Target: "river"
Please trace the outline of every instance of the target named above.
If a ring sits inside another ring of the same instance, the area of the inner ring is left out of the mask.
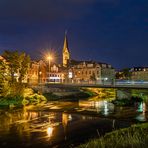
[[[128,127],[136,123],[140,123],[147,122],[148,119],[147,106],[145,102],[138,103],[131,107],[123,107],[115,106],[109,99],[103,98],[104,99],[96,98],[91,98],[88,100],[80,100],[76,102],[64,102],[60,101],[52,102],[48,102],[47,104],[39,106],[29,106],[19,109],[0,109],[0,148],[26,148],[39,147],[43,148],[46,147],[50,148],[55,147],[55,148],[72,147],[79,145],[81,143],[86,142],[91,138],[96,138],[101,136],[108,132],[121,128]]]

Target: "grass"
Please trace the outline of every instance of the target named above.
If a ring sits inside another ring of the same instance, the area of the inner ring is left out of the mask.
[[[20,97],[16,96],[12,98],[13,97],[10,97],[0,98],[0,107],[11,107],[18,106],[22,106],[23,97]]]
[[[0,97],[0,106],[1,108],[6,107],[12,108],[17,107],[21,107],[25,105],[30,105],[35,104],[46,103],[47,99],[42,95],[35,93],[30,89],[25,89],[24,93],[25,92],[23,95],[16,95],[18,96],[14,95],[16,96],[9,95],[5,97]]]
[[[123,129],[118,130],[107,134],[105,136],[98,139],[94,139],[89,141],[88,143],[78,146],[78,148],[147,148],[148,146],[148,123],[146,123],[139,125],[135,125],[131,127]]]

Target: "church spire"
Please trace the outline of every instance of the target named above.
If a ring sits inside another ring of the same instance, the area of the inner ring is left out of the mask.
[[[67,33],[67,31],[65,31],[65,35],[63,49],[63,66],[66,67],[67,67],[68,63],[70,59],[70,54],[68,46]]]

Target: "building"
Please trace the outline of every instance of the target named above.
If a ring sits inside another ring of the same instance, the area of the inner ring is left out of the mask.
[[[131,69],[131,79],[134,80],[143,80],[148,81],[148,67],[135,67]]]
[[[39,66],[38,69],[39,67],[38,72],[38,82],[41,83],[39,84],[46,83],[47,75],[47,65],[43,60],[39,60],[38,62]]]
[[[48,71],[47,79],[47,83],[63,83],[64,79],[65,79],[65,75],[62,69],[59,65],[54,64],[52,65],[51,65],[49,73]]]
[[[98,84],[110,82],[110,84],[113,80],[115,76],[115,71],[110,64],[101,63],[93,61],[71,61],[69,70],[68,71],[68,82],[77,83],[98,83]]]
[[[38,84],[39,72],[39,63],[36,61],[32,61],[30,65],[30,67],[28,71],[27,78],[27,82],[30,84],[35,84],[33,85]]]
[[[62,62],[63,67],[67,67],[70,59],[70,54],[68,44],[67,35],[65,34],[64,42],[62,54],[63,54],[63,64]]]
[[[114,83],[115,77],[115,70],[110,64],[104,63],[100,63],[101,69],[101,79],[103,83],[107,82],[105,83],[111,83],[109,82]]]
[[[73,77],[74,82],[79,82],[77,83],[81,82],[85,83],[97,80],[98,81],[102,80],[100,79],[101,77],[101,68],[99,64],[91,61],[81,61],[79,64],[75,65],[74,65],[71,67],[73,74],[71,72],[71,77]],[[70,78],[70,74],[69,72],[69,76]]]
[[[40,61],[33,61],[31,62],[29,70],[27,76],[27,82],[30,84],[37,84],[46,83],[47,75],[47,67],[46,63],[42,60],[38,60]]]

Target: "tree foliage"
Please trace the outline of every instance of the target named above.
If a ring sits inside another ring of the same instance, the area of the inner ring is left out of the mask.
[[[8,72],[7,68],[8,69],[6,62],[4,60],[0,59],[0,96],[4,96],[7,95],[9,88],[8,90],[9,86],[9,82],[8,84],[9,81],[9,77]]]
[[[0,61],[0,76],[1,92],[2,96],[10,95],[13,96],[18,96],[22,94],[23,92],[24,84],[23,86],[23,81],[25,78],[29,69],[30,61],[30,57],[23,52],[21,53],[17,51],[4,51],[3,55],[1,56],[5,59]]]
[[[12,84],[17,81],[21,84],[24,79],[28,71],[30,62],[30,57],[24,53],[20,53],[17,51],[5,51],[3,55],[3,56],[7,62],[8,68],[9,66],[8,70],[11,78],[10,83]]]
[[[119,79],[130,79],[132,74],[130,70],[130,68],[125,68],[120,71],[121,72],[116,73],[116,78]]]

